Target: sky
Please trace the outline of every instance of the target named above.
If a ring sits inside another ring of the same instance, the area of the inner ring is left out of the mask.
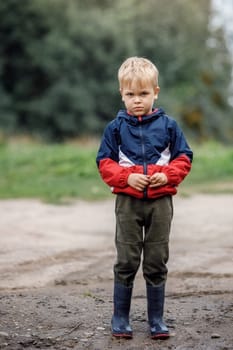
[[[226,36],[226,41],[230,51],[232,54],[232,64],[233,62],[233,0],[212,0],[212,4],[215,14],[212,19],[212,23],[211,24],[215,27],[221,26],[224,28]],[[229,87],[229,96],[228,100],[230,105],[233,107],[233,68],[232,71],[232,78],[231,83]]]
[[[213,18],[212,23],[213,26],[222,26],[225,30],[227,42],[232,53],[233,55],[233,0],[212,0],[212,4],[213,8],[216,13]]]

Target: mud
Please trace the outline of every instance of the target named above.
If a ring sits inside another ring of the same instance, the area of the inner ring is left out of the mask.
[[[137,276],[132,300],[131,315],[131,323],[134,333],[133,340],[113,340],[110,331],[110,322],[112,311],[112,291],[113,279],[112,266],[115,260],[114,237],[114,199],[102,202],[91,203],[78,201],[71,205],[55,206],[32,200],[16,200],[0,201],[0,243],[0,349],[88,349],[92,350],[115,349],[135,350],[172,349],[222,350],[233,349],[233,254],[233,218],[232,214],[233,202],[233,195],[196,195],[188,198],[174,197],[175,210],[170,245],[169,273],[166,291],[165,320],[171,332],[171,338],[165,341],[154,341],[149,338],[146,309],[145,284],[140,270]]]

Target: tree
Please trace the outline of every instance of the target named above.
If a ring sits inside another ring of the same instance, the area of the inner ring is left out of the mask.
[[[24,6],[16,0],[10,0],[0,4],[0,40],[1,44],[0,48],[1,64],[0,62],[1,86],[1,124],[12,130],[20,129],[27,130],[30,128],[30,118],[28,117],[29,109],[29,102],[34,98],[46,90],[48,82],[43,70],[40,65],[36,63],[35,57],[38,52],[34,49],[49,30],[45,17],[39,12],[37,7],[29,0],[24,0]]]
[[[34,135],[39,134],[48,139],[61,141],[67,138],[79,136],[83,134],[100,134],[105,124],[115,116],[121,102],[118,90],[117,75],[118,67],[126,57],[134,55],[147,57],[156,63],[160,72],[160,80],[161,92],[159,98],[159,104],[165,107],[168,113],[177,118],[194,138],[200,140],[210,137],[216,137],[222,140],[231,139],[231,111],[227,100],[231,69],[230,56],[225,44],[224,34],[221,30],[214,32],[210,30],[209,21],[211,14],[211,0],[173,0],[147,0],[143,2],[139,0],[91,0],[87,2],[80,0],[25,0],[23,4],[15,0],[0,3],[0,37],[1,43],[0,52],[1,56],[0,65],[0,128],[17,132],[28,132]]]

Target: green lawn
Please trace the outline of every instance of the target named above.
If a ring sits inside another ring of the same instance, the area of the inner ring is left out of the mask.
[[[55,203],[68,202],[75,198],[89,200],[95,200],[105,198],[111,195],[110,190],[101,180],[96,167],[95,160],[97,146],[89,145],[82,146],[73,144],[57,145],[49,145],[13,143],[0,145],[0,198],[39,198],[46,201]],[[184,195],[188,195],[195,192],[222,192],[233,193],[233,147],[225,147],[215,143],[211,143],[200,146],[194,146],[194,158],[192,171],[180,187],[180,193]]]
[[[92,147],[84,147],[72,145],[46,145],[32,144],[28,145],[22,144],[13,144],[0,147],[0,165],[1,169],[0,182],[0,198],[40,198],[47,201],[52,202],[68,201],[73,198],[92,199],[97,199],[105,197],[108,193],[108,188],[101,181],[98,174],[95,162],[96,148]]]
[[[196,192],[207,193],[233,193],[233,147],[227,147],[213,142],[211,143],[207,143],[199,146],[195,145],[192,147],[194,152],[194,158],[191,172],[180,186],[180,193],[187,194],[191,194]]]

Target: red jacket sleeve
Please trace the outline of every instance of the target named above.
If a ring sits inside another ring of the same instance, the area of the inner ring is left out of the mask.
[[[191,162],[188,156],[187,156],[183,154],[173,160],[167,165],[162,168],[162,172],[166,175],[168,179],[168,183],[175,186],[178,186],[186,176],[188,174],[191,169]]]
[[[111,186],[115,187],[115,186],[123,188],[129,185],[127,183],[128,177],[133,171],[134,166],[130,167],[124,167],[120,166],[117,162],[109,158],[106,158],[99,161],[99,171],[104,182]]]

